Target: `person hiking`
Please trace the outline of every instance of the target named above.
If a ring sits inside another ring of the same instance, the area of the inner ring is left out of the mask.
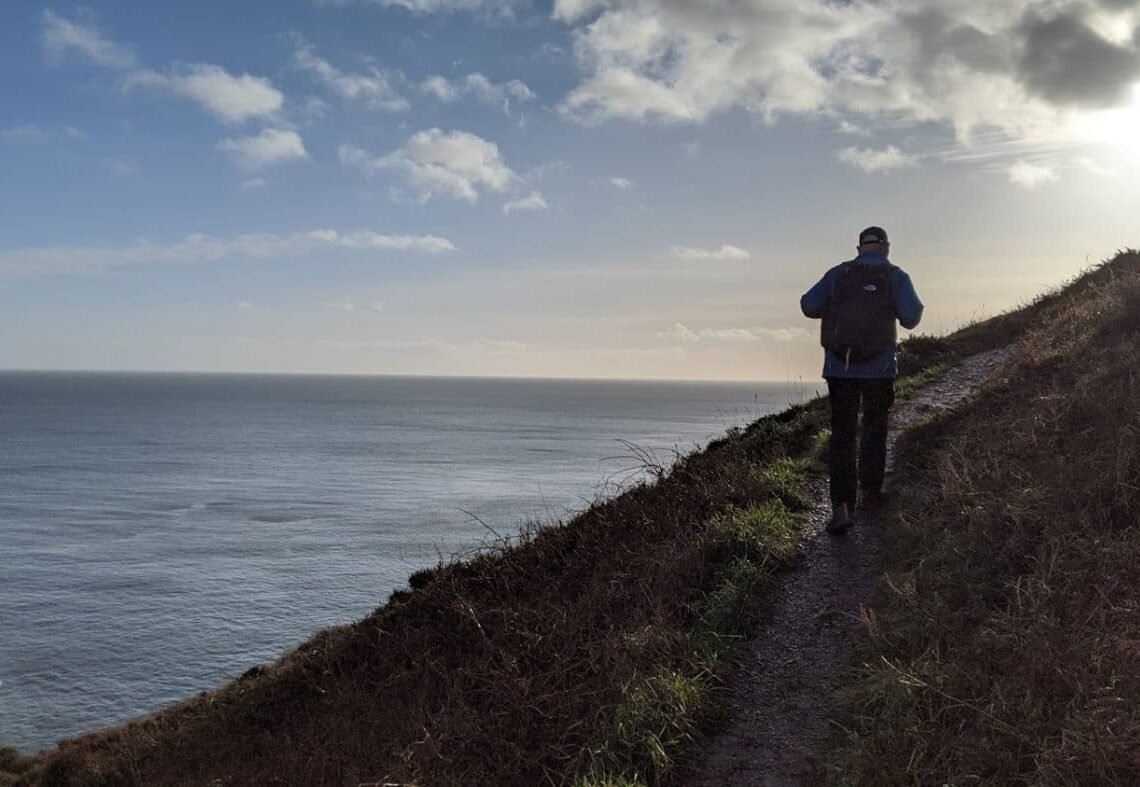
[[[887,234],[881,227],[871,226],[859,233],[856,258],[833,267],[800,299],[804,316],[821,320],[821,343],[825,350],[823,376],[827,383],[831,410],[831,427],[829,473],[832,514],[826,530],[839,535],[851,526],[855,509],[872,510],[880,504],[886,459],[887,417],[894,398],[894,382],[897,375],[897,323],[910,330],[918,325],[924,310],[908,274],[888,261],[890,246]],[[860,410],[862,408],[862,428],[858,440],[858,463],[856,459],[856,444]]]

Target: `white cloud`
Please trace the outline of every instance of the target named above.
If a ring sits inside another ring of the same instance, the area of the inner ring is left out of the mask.
[[[574,22],[592,11],[605,6],[604,0],[554,0],[553,17],[564,22]]]
[[[392,83],[392,78],[387,72],[372,66],[367,73],[347,73],[339,70],[317,55],[311,45],[304,44],[294,54],[294,63],[299,69],[312,75],[329,90],[347,101],[358,101],[371,108],[389,111],[402,111],[409,108],[409,102],[400,95]]]
[[[501,83],[493,83],[481,73],[472,73],[460,80],[453,82],[442,76],[432,76],[424,80],[420,87],[423,91],[447,103],[454,102],[465,96],[471,96],[484,103],[501,105],[509,115],[511,101],[523,102],[535,100],[535,95],[526,84],[516,79]]]
[[[135,57],[130,50],[112,41],[99,32],[89,20],[85,23],[64,19],[48,8],[42,15],[42,38],[44,47],[49,59],[54,62],[62,61],[69,54],[73,52],[100,66],[116,69],[124,69],[132,67],[135,63]]]
[[[526,351],[527,345],[522,342],[506,340],[494,340],[483,338],[479,338],[470,344],[471,349],[483,352],[496,354],[503,353],[516,353]]]
[[[510,16],[517,6],[521,4],[523,0],[313,0],[316,6],[332,6],[341,7],[350,5],[365,4],[402,8],[415,13],[427,13],[469,11],[481,11],[497,15]]]
[[[917,157],[905,154],[893,145],[889,145],[882,149],[849,147],[838,151],[837,156],[839,160],[867,173],[887,172],[917,166]]]
[[[756,329],[757,333],[770,339],[780,342],[793,342],[805,339],[816,339],[816,334],[811,331],[798,327],[791,328],[769,329]]]
[[[252,178],[242,181],[240,185],[243,190],[259,189],[264,188],[268,185],[266,178]]]
[[[421,83],[421,90],[426,93],[434,96],[440,100],[449,103],[458,100],[461,96],[461,90],[444,77],[438,75],[429,77]]]
[[[139,176],[140,172],[137,164],[131,159],[124,157],[112,157],[101,159],[100,164],[112,177],[118,179],[131,179]]]
[[[267,259],[302,256],[336,250],[348,252],[415,252],[433,254],[454,251],[456,247],[448,239],[430,235],[391,235],[370,231],[340,232],[328,228],[286,235],[248,234],[225,240],[205,235],[193,235],[173,244],[138,243],[134,245],[115,247],[46,247],[0,251],[0,276],[25,276],[73,273],[106,270],[134,265],[213,262],[225,259]]]
[[[1078,157],[1073,160],[1073,164],[1079,168],[1100,176],[1107,177],[1114,177],[1118,174],[1115,170],[1103,166],[1090,157]]]
[[[766,341],[789,342],[798,341],[812,334],[801,328],[783,328],[779,329],[757,328],[707,328],[696,330],[691,329],[678,321],[668,330],[657,333],[657,338],[679,341],[685,344],[695,344],[703,342],[738,343],[756,343]]]
[[[248,74],[232,75],[220,66],[208,64],[190,64],[176,67],[175,73],[163,74],[153,71],[140,71],[130,75],[126,82],[127,89],[138,86],[153,87],[166,90],[195,102],[224,123],[234,124],[257,118],[270,118],[281,110],[285,96],[267,79]]]
[[[852,136],[856,136],[865,137],[870,135],[870,132],[864,127],[847,119],[843,119],[839,121],[837,129],[840,133]]]
[[[700,341],[700,336],[683,324],[678,322],[673,325],[669,330],[657,333],[657,338],[670,339],[685,343],[696,343]]]
[[[1057,173],[1049,167],[1031,164],[1023,160],[1019,160],[1008,168],[1009,181],[1015,185],[1028,190],[1033,190],[1047,183],[1058,179]]]
[[[676,257],[688,260],[743,260],[750,259],[751,255],[747,250],[736,246],[726,244],[717,249],[706,249],[676,246],[672,248],[671,253]]]
[[[532,211],[545,210],[549,207],[543,196],[538,191],[532,191],[528,196],[508,202],[503,205],[503,210],[504,214],[509,214],[516,211]]]
[[[250,301],[246,300],[238,302],[237,307],[240,309],[247,310],[253,308],[254,304]]]
[[[308,158],[302,139],[298,133],[292,130],[264,129],[258,135],[224,140],[217,145],[218,149],[232,155],[241,166],[254,169],[289,161]]]
[[[912,0],[906,3],[802,2],[798,0],[750,0],[746,2],[674,0],[556,0],[553,16],[569,25],[581,78],[560,103],[560,110],[584,124],[615,120],[699,123],[718,113],[740,108],[770,122],[787,113],[828,119],[847,132],[900,124],[939,123],[952,129],[959,144],[966,145],[979,130],[992,129],[1026,146],[1077,138],[1079,130],[1068,120],[1092,107],[1123,106],[1130,86],[1140,79],[1140,57],[1133,32],[1138,19],[1130,3],[1114,0],[1026,0],[998,5],[989,0]]]
[[[354,313],[357,309],[356,305],[350,302],[341,303],[333,302],[325,302],[323,305],[327,308],[350,313]]]
[[[30,143],[36,143],[46,141],[48,137],[48,133],[43,129],[38,126],[29,124],[6,128],[0,131],[0,138],[11,141]]]
[[[52,140],[82,140],[86,138],[86,134],[81,130],[72,126],[52,127],[44,127],[33,124],[24,124],[0,129],[0,138],[8,141],[24,143],[40,143]]]
[[[400,171],[424,201],[440,193],[471,202],[476,202],[482,189],[501,193],[520,178],[502,160],[497,145],[468,132],[458,131],[445,132],[437,128],[415,133],[399,150],[380,156],[353,146],[342,145],[337,153],[343,165],[357,168],[368,174],[388,170]]]
[[[611,177],[609,181],[612,185],[620,190],[628,190],[633,187],[633,183],[630,179],[623,177]]]
[[[704,112],[688,104],[685,98],[678,96],[668,87],[627,69],[611,68],[600,72],[570,93],[561,106],[563,112],[589,125],[608,119],[619,117],[637,120],[693,121],[703,119]]]

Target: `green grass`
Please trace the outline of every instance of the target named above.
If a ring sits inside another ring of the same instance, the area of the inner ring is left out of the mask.
[[[911,398],[919,391],[942,378],[950,367],[949,363],[941,362],[898,380],[895,387],[895,395],[897,400],[905,400]]]
[[[804,512],[811,507],[811,500],[805,484],[806,477],[812,466],[811,457],[784,458],[756,470],[760,483],[789,510]]]
[[[589,750],[583,776],[574,783],[579,787],[602,787],[606,785],[659,785],[676,772],[677,762],[691,750],[695,735],[722,720],[724,677],[731,672],[742,645],[760,623],[770,576],[797,556],[804,517],[788,509],[784,497],[800,502],[806,499],[806,468],[804,460],[782,460],[758,472],[775,495],[762,503],[744,508],[730,508],[715,516],[709,525],[706,564],[720,567],[715,589],[698,600],[694,624],[686,633],[687,649],[677,666],[661,668],[633,686],[624,701],[609,713]]]
[[[586,775],[574,782],[581,787],[596,787],[613,784],[657,784],[673,768],[675,755],[688,747],[712,693],[714,680],[709,672],[700,672],[690,675],[663,669],[644,680],[631,692],[627,700],[614,710],[604,740],[590,750],[591,765]]]

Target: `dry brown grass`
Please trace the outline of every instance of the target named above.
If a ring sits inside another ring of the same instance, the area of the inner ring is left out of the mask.
[[[427,785],[567,784],[591,765],[587,749],[634,688],[669,669],[685,673],[694,654],[687,633],[700,624],[707,597],[718,590],[739,556],[717,546],[724,512],[790,496],[779,475],[756,470],[810,449],[825,412],[820,400],[759,421],[747,429],[679,462],[654,484],[635,487],[615,499],[597,505],[565,525],[546,529],[470,560],[415,575],[411,592],[400,592],[369,617],[353,625],[324,631],[278,662],[219,689],[137,722],[72,741],[46,753],[17,784],[73,785],[256,784],[345,785],[393,783]]]
[[[728,512],[780,499],[794,507],[798,491],[775,469],[782,458],[811,452],[826,418],[825,402],[817,401],[765,419],[662,472],[657,484],[634,488],[574,519],[468,561],[416,574],[411,592],[399,593],[364,621],[321,633],[275,664],[144,720],[66,743],[34,761],[0,762],[0,783],[69,785],[258,784],[566,785],[583,773],[604,774],[596,783],[627,784],[622,765],[644,757],[614,744],[600,761],[593,747],[631,714],[655,711],[638,696],[662,696],[686,706],[705,687],[704,662],[694,658],[694,635],[735,602],[709,606],[719,594],[739,600],[760,577],[741,569],[741,553],[723,546]],[[866,681],[854,694],[856,744],[848,764],[853,780],[868,784],[917,783],[949,777],[956,783],[1087,783],[1137,771],[1138,546],[1134,518],[1138,493],[1136,360],[1140,309],[1134,253],[1017,312],[968,327],[949,339],[922,337],[904,344],[902,363],[911,373],[1030,334],[1003,380],[968,410],[914,432],[904,453],[908,477],[896,530],[901,558],[867,623],[875,636]],[[750,621],[715,622],[717,630]]]
[[[1135,784],[1140,776],[1140,303],[1140,254],[1128,252],[1000,323],[967,328],[966,342],[979,342],[991,331],[1017,326],[1025,334],[1011,361],[970,405],[909,433],[901,447],[893,533],[899,546],[896,560],[865,620],[872,636],[860,682],[850,691],[851,733],[836,769],[838,784],[1025,784],[1056,785]]]

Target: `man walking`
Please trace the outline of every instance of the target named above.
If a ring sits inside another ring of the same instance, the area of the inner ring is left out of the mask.
[[[856,258],[833,267],[801,299],[801,309],[808,318],[822,318],[821,343],[825,350],[823,376],[827,383],[831,408],[830,493],[833,515],[826,528],[832,533],[843,533],[852,523],[854,508],[872,509],[880,503],[885,466],[888,411],[894,399],[894,381],[897,376],[897,323],[910,330],[918,325],[924,310],[907,273],[888,261],[890,245],[885,230],[872,226],[860,232]],[[862,424],[856,464],[856,438],[861,408]]]

